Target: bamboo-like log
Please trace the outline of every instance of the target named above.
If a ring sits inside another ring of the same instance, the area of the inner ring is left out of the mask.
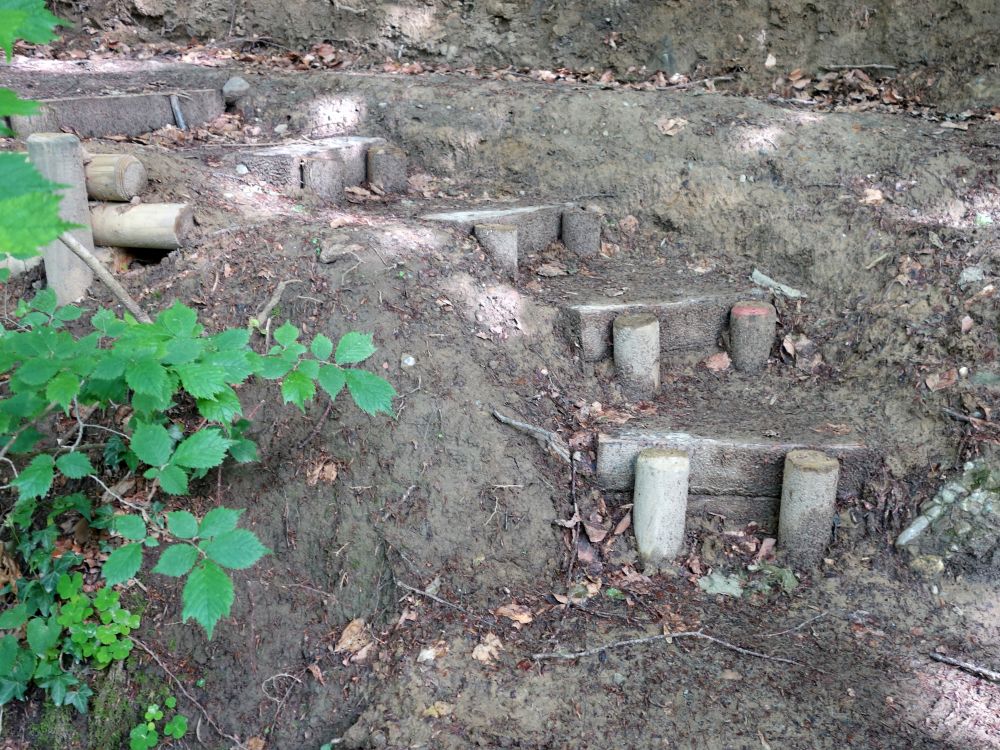
[[[171,250],[181,247],[193,229],[193,211],[187,203],[122,204],[95,203],[90,206],[91,225],[93,229],[94,241],[96,245]]]
[[[88,196],[93,200],[128,202],[146,188],[148,181],[146,169],[140,160],[130,154],[95,154],[89,156],[85,164],[86,185]]]

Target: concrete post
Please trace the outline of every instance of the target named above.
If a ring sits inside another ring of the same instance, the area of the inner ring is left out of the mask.
[[[387,144],[371,147],[367,153],[367,180],[369,184],[378,188],[385,193],[405,193],[408,188],[407,165],[407,157],[403,150],[395,146]]]
[[[672,449],[650,448],[640,452],[636,461],[633,497],[633,525],[640,557],[645,564],[654,565],[663,560],[674,558],[681,552],[684,542],[689,476],[689,458],[686,452]]]
[[[26,139],[30,161],[45,178],[64,187],[58,191],[62,198],[60,205],[60,215],[63,220],[82,226],[70,231],[74,237],[92,253],[94,248],[91,228],[84,168],[84,155],[79,139],[74,135],[63,133],[39,133],[31,135]],[[57,240],[42,248],[48,286],[56,293],[58,303],[62,305],[78,301],[85,295],[93,280],[93,273],[88,266]]]
[[[510,224],[485,223],[475,225],[474,231],[477,239],[492,259],[506,272],[516,278],[518,271],[518,239],[519,231],[516,225]]]
[[[649,399],[655,396],[660,387],[660,342],[659,321],[656,316],[647,313],[618,315],[613,321],[613,349],[615,366],[622,389],[631,399]]]
[[[749,372],[758,371],[766,364],[775,335],[775,328],[777,317],[774,307],[768,303],[756,301],[744,301],[733,306],[730,313],[730,346],[733,363],[738,370]]]
[[[601,249],[601,218],[599,214],[581,209],[576,208],[563,211],[561,217],[561,239],[563,244],[571,253],[583,257],[592,257],[598,255]]]
[[[838,460],[816,450],[798,449],[787,452],[785,462],[779,515],[778,546],[795,564],[804,568],[819,565],[829,541],[833,522],[840,468]]]

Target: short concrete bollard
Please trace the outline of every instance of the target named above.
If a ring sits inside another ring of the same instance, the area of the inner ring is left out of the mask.
[[[752,372],[760,370],[767,362],[774,338],[777,315],[773,305],[758,301],[744,301],[733,306],[730,313],[730,327],[729,334],[732,359],[736,368],[741,371]]]
[[[649,399],[655,396],[660,387],[660,335],[658,318],[651,313],[618,315],[613,322],[613,350],[615,366],[622,389],[630,399]]]
[[[500,224],[488,223],[475,225],[474,231],[477,239],[489,255],[502,269],[513,277],[517,277],[518,269],[518,228],[512,224]]]
[[[651,448],[640,452],[636,460],[633,496],[633,525],[640,557],[646,565],[655,565],[665,559],[675,558],[681,551],[684,543],[689,477],[689,458],[686,452],[673,449]]]
[[[561,218],[561,239],[564,245],[570,252],[582,257],[592,257],[598,255],[601,249],[601,218],[599,214],[581,209],[576,208],[563,211]]]
[[[84,153],[78,137],[65,133],[36,133],[26,139],[29,159],[43,177],[64,187],[58,191],[62,198],[59,212],[62,219],[81,226],[70,233],[92,253],[94,244],[91,227],[84,167]],[[58,304],[63,305],[78,301],[85,295],[93,280],[93,271],[58,239],[43,248],[43,253],[47,282],[56,294]]]
[[[235,104],[245,97],[250,92],[251,86],[243,77],[235,76],[228,79],[225,83],[222,89],[223,98],[227,105],[231,105]]]
[[[407,165],[407,157],[403,150],[395,146],[387,144],[370,148],[367,153],[367,180],[369,184],[378,188],[385,193],[405,193],[408,188]]]
[[[785,459],[779,516],[778,547],[786,553],[792,562],[802,567],[815,567],[821,560],[830,537],[834,517],[840,466],[837,459],[815,450],[797,449],[789,452]]]

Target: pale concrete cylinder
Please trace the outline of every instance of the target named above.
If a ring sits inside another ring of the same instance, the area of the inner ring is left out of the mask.
[[[736,369],[747,372],[757,372],[766,365],[775,336],[775,330],[777,315],[773,306],[769,303],[757,301],[743,301],[733,306],[730,312],[730,328],[729,332],[731,356]]]
[[[63,187],[57,191],[61,197],[59,213],[63,220],[80,226],[70,232],[83,246],[92,251],[94,246],[90,222],[84,166],[84,153],[78,137],[65,133],[36,133],[26,139],[29,159],[43,177]],[[42,248],[48,286],[55,292],[58,303],[62,305],[78,301],[85,295],[93,280],[93,271],[62,243],[57,240]]]
[[[512,276],[516,277],[518,272],[518,227],[512,224],[492,223],[476,224],[474,230],[477,239],[490,257],[504,270]]]
[[[649,448],[640,452],[636,460],[633,496],[633,525],[640,557],[645,564],[654,565],[666,559],[672,559],[681,552],[684,542],[690,467],[689,454],[679,449]]]
[[[785,459],[779,517],[778,546],[794,564],[804,568],[816,566],[821,561],[830,538],[834,517],[840,469],[838,460],[817,450],[797,449],[788,452]]]
[[[94,154],[86,157],[85,168],[86,189],[90,198],[96,200],[128,202],[146,188],[148,181],[147,168],[135,157],[128,154]]]
[[[387,144],[370,148],[367,153],[367,180],[370,185],[375,186],[386,193],[405,193],[408,187],[407,168],[407,156],[403,150],[395,146]]]
[[[619,315],[613,321],[613,351],[616,370],[620,385],[629,398],[638,399],[649,399],[655,396],[660,386],[660,328],[658,319],[654,314],[641,313]]]
[[[582,257],[592,257],[598,255],[601,249],[601,218],[599,214],[576,208],[563,211],[561,217],[561,241],[570,252]]]

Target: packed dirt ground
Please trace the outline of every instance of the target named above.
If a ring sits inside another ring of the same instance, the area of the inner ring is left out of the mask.
[[[171,127],[140,138],[87,141],[88,150],[135,152],[151,171],[151,200],[189,200],[197,206],[198,242],[163,259],[116,254],[118,277],[150,312],[180,300],[197,307],[207,327],[246,326],[283,282],[289,282],[271,318],[292,321],[306,333],[372,332],[380,348],[375,364],[400,392],[393,418],[368,418],[341,401],[316,404],[303,416],[264,384],[243,390],[262,461],[212,474],[184,504],[199,512],[221,503],[247,508],[248,522],[275,554],[239,579],[234,614],[211,641],[178,621],[178,591],[153,579],[145,593],[144,637],[204,709],[198,740],[208,748],[237,746],[209,728],[212,721],[245,747],[534,748],[1000,748],[1000,687],[930,657],[949,656],[998,668],[1000,597],[996,559],[954,558],[943,574],[914,569],[891,543],[940,485],[970,459],[994,459],[997,388],[998,114],[988,60],[998,37],[962,45],[995,20],[993,4],[968,2],[904,23],[885,1],[841,16],[796,3],[709,4],[732,22],[697,45],[673,43],[674,70],[627,72],[657,54],[655,30],[685,15],[691,29],[712,25],[685,3],[664,3],[645,26],[627,2],[613,3],[606,16],[555,3],[551,24],[534,25],[511,3],[485,3],[489,11],[455,10],[454,27],[435,25],[440,4],[425,4],[435,30],[422,46],[407,4],[394,5],[406,53],[383,60],[400,39],[364,25],[390,11],[377,2],[366,16],[335,2],[336,35],[296,14],[309,3],[218,5],[144,2],[132,6],[72,7],[88,23],[52,48],[24,48],[0,81],[34,97],[219,86],[236,73],[252,82],[253,106],[186,133]],[[591,473],[596,432],[655,415],[722,433],[751,423],[777,435],[797,429],[856,437],[879,449],[885,465],[838,508],[836,533],[821,568],[793,575],[773,553],[774,519],[735,524],[707,511],[692,520],[684,559],[647,577],[638,565],[629,526],[629,494],[599,490]],[[665,361],[663,391],[653,402],[628,403],[607,363],[585,364],[563,333],[558,306],[584,289],[623,298],[651,289],[747,288],[754,269],[806,293],[802,300],[776,296],[780,328],[766,373],[748,377],[704,355]],[[339,205],[274,190],[234,171],[240,146],[346,134],[384,136],[410,155],[410,190],[397,198],[359,190]],[[604,214],[602,255],[578,259],[557,244],[524,259],[516,282],[504,277],[469,236],[420,219],[434,209],[559,201],[591,205]],[[12,748],[122,747],[139,705],[168,682],[158,666],[137,652],[122,671],[99,676],[95,712],[83,719],[35,703],[6,711],[2,741]],[[572,469],[529,437],[497,422],[494,410],[558,434],[582,456]],[[902,71],[820,70],[833,62],[897,64]],[[181,44],[157,36],[182,29],[220,42]],[[770,46],[735,36],[763,17]],[[940,31],[919,54],[911,45],[932,16]],[[7,304],[40,279],[37,271],[7,286]],[[98,287],[90,304],[113,304]],[[814,36],[795,34],[807,17]]]

